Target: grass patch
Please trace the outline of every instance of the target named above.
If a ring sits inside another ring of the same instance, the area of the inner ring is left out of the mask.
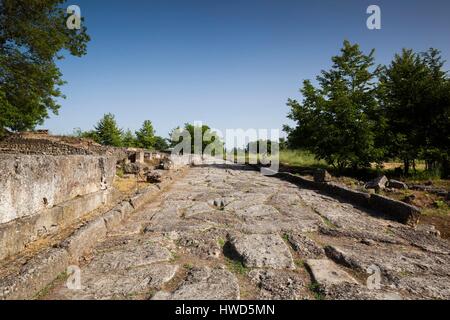
[[[317,160],[313,154],[307,151],[301,150],[282,150],[279,155],[281,164],[290,166],[299,167],[327,168],[328,166],[326,162],[321,160]]]
[[[172,252],[171,251],[172,257],[170,260],[170,262],[174,262],[180,259],[180,255],[176,254],[178,253]]]
[[[50,283],[42,289],[34,296],[32,300],[39,300],[47,296],[50,292],[56,285],[57,284],[68,280],[69,274],[66,273],[68,272],[63,272],[59,274],[56,279],[55,279]]]
[[[438,204],[441,206],[437,208],[428,208],[422,209],[422,215],[429,216],[441,216],[446,217],[450,216],[450,207],[444,201],[444,204]]]
[[[121,178],[125,177],[124,176],[124,172],[122,168],[118,168],[117,170],[116,168],[116,175]]]
[[[323,217],[322,218],[326,226],[332,229],[336,229],[337,227],[333,222],[326,217],[321,216]]]
[[[226,242],[224,239],[220,238],[219,237],[218,242],[219,246],[222,248],[225,246]]]
[[[325,298],[323,291],[320,285],[316,282],[311,282],[313,283],[309,284],[308,288],[314,296],[316,300],[324,300]]]
[[[226,258],[226,263],[229,270],[234,273],[241,275],[245,275],[251,270],[245,266],[241,261],[233,260]]]
[[[187,263],[188,264],[184,264],[183,267],[187,270],[191,270],[195,267],[191,264]]]
[[[294,259],[294,261],[295,265],[299,268],[306,268],[306,265],[304,260],[300,259]]]

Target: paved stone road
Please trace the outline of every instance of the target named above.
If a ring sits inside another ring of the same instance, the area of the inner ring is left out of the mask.
[[[373,216],[352,206],[314,191],[302,189],[290,183],[270,177],[237,165],[193,167],[155,202],[151,203],[134,215],[119,229],[98,245],[92,255],[81,268],[81,290],[69,290],[63,282],[57,285],[46,295],[48,299],[271,299],[371,299],[450,298],[450,245],[425,229],[415,231],[405,226]],[[370,290],[367,285],[369,266],[375,273],[370,278],[371,287],[377,287],[377,278],[381,281],[381,289]],[[376,271],[378,267],[381,273],[378,278]]]

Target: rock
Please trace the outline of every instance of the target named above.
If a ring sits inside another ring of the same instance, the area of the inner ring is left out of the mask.
[[[151,171],[146,174],[146,178],[148,183],[161,183],[162,181],[162,174],[160,172],[156,171]]]
[[[140,174],[140,173],[142,170],[143,169],[141,164],[137,163],[128,163],[123,166],[123,170],[125,174]]]
[[[272,216],[273,217],[279,215],[279,212],[273,207],[268,205],[264,205],[263,204],[259,205],[251,206],[251,207],[236,211],[236,215],[243,218],[254,218],[267,216],[268,217]]]
[[[105,220],[101,217],[95,220],[88,223],[79,229],[73,234],[68,238],[62,242],[61,246],[66,249],[69,254],[70,258],[70,263],[78,263],[80,259],[86,254],[91,251],[98,242],[106,237],[107,231]]]
[[[160,169],[165,170],[173,170],[174,168],[174,164],[170,159],[166,158],[162,160],[160,164]]]
[[[390,188],[406,190],[408,189],[408,187],[406,183],[396,180],[394,180],[390,179],[387,185]]]
[[[358,282],[351,276],[346,272],[340,268],[333,262],[327,259],[323,259],[321,260],[307,260],[306,263],[315,281],[320,285],[324,287],[346,283],[350,283],[357,284]]]
[[[388,181],[388,180],[386,176],[381,176],[383,177],[379,177],[367,183],[366,182],[365,188],[367,189],[384,190]]]
[[[135,268],[146,266],[157,263],[166,262],[170,261],[172,255],[168,249],[155,243],[132,241],[130,241],[122,245],[117,246],[112,249],[105,249],[105,252],[98,253],[87,268],[93,272],[106,274],[120,270],[128,270]]]
[[[69,259],[67,251],[63,249],[52,248],[43,251],[27,261],[27,263],[22,266],[19,271],[0,278],[0,300],[14,300],[31,299],[38,292],[44,288],[60,274],[65,271],[69,263]]]
[[[324,250],[313,241],[305,236],[301,234],[288,234],[288,240],[291,245],[295,251],[299,253],[303,258],[316,259],[324,256],[325,254]]]
[[[239,287],[238,282],[235,276],[227,270],[219,269],[212,269],[208,267],[204,267],[200,268],[195,268],[189,271],[187,278],[182,283],[173,293],[164,292],[162,291],[157,293],[152,299],[155,300],[238,300],[240,297]]]
[[[260,290],[258,298],[265,300],[269,299],[278,300],[296,300],[305,299],[307,290],[306,286],[300,274],[292,272],[269,270],[256,269],[251,271],[249,274],[249,278]]]
[[[239,257],[246,267],[255,268],[291,269],[295,269],[295,267],[292,256],[289,249],[280,236],[272,234],[267,235],[257,234],[253,234],[251,235],[245,235],[233,237],[230,240],[231,247]]]
[[[112,210],[103,216],[105,223],[107,231],[110,232],[120,226],[122,222],[126,215],[122,212],[117,210]]]
[[[210,212],[212,212],[214,209],[209,206],[206,202],[199,202],[185,209],[184,217],[186,218],[190,218],[195,216],[201,213]]]
[[[175,275],[179,267],[175,265],[161,264],[154,264],[139,268],[134,268],[126,271],[120,270],[107,273],[101,273],[95,270],[88,269],[83,272],[82,283],[82,290],[70,290],[64,287],[60,290],[59,294],[63,295],[64,297],[78,300],[93,299],[125,299],[134,298],[140,295],[145,299],[151,288],[158,289],[165,283],[171,280]]]
[[[426,233],[435,237],[440,238],[441,236],[441,235],[440,231],[436,229],[434,225],[419,225],[416,230],[418,231],[422,231]]]
[[[417,197],[413,194],[406,196],[403,201],[406,203],[410,204],[414,203],[413,202],[416,198]]]
[[[314,181],[320,183],[328,182],[332,181],[332,176],[324,169],[319,169],[315,171],[314,176]]]

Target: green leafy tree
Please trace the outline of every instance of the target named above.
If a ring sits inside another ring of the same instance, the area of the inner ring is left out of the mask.
[[[74,136],[80,138],[93,140],[95,142],[100,143],[100,140],[95,130],[86,131],[82,131],[80,128],[76,128],[74,131]]]
[[[137,145],[142,148],[149,149],[154,149],[155,145],[155,134],[153,126],[151,121],[149,120],[145,120],[140,130],[136,132],[137,141]]]
[[[89,37],[84,26],[79,30],[69,30],[66,26],[66,14],[62,4],[66,1],[60,0],[1,0],[0,5],[0,128],[7,128],[11,130],[22,130],[31,129],[40,124],[47,118],[50,112],[57,114],[60,107],[56,100],[63,97],[59,87],[64,84],[61,73],[56,64],[56,60],[63,59],[62,51],[67,52],[74,56],[80,57],[86,54]]]
[[[118,147],[122,147],[122,138],[123,132],[118,126],[115,119],[114,115],[110,113],[104,115],[104,117],[99,121],[95,127],[95,132],[98,137],[98,141],[103,145]]]
[[[206,125],[198,126],[192,124],[186,123],[183,128],[178,127],[172,130],[169,134],[171,138],[170,143],[170,147],[174,147],[183,141],[183,134],[189,137],[191,145],[191,153],[203,153],[207,147],[213,147],[215,151],[220,150],[224,151],[224,143],[216,133],[210,127]],[[198,136],[197,138],[202,143],[198,146],[202,149],[197,151],[195,145],[196,141],[196,135]],[[179,139],[173,139],[173,137],[179,135]],[[212,153],[215,155],[215,152]]]
[[[261,140],[250,142],[247,144],[246,148],[246,152],[251,152],[262,153],[263,151],[269,154],[272,154],[272,145],[277,145],[278,151],[281,150],[281,145],[283,140],[279,139],[281,140],[277,143],[273,141],[269,140]]]
[[[332,58],[333,64],[331,70],[322,72],[317,78],[319,88],[315,88],[309,79],[305,81],[301,90],[304,99],[301,103],[290,98],[287,105],[292,109],[288,117],[297,123],[296,128],[284,127],[289,135],[289,145],[294,148],[303,148],[311,151],[320,159],[324,159],[330,164],[341,169],[348,167],[354,168],[368,166],[374,161],[378,162],[382,160],[384,153],[382,146],[379,142],[379,134],[383,129],[383,120],[380,116],[377,98],[377,78],[381,69],[374,64],[374,49],[367,56],[362,52],[358,45],[345,41],[340,55]]]
[[[387,120],[386,143],[387,143],[390,157],[397,157],[403,160],[405,173],[409,173],[411,166],[415,167],[415,159],[422,159],[426,160],[428,170],[432,170],[441,165],[445,175],[448,175],[448,166],[450,139],[449,129],[450,125],[450,109],[449,79],[443,69],[444,63],[438,50],[433,49],[421,54],[416,53],[409,49],[404,49],[401,54],[397,54],[390,65],[384,69],[380,81],[380,93],[383,111]]]
[[[136,138],[129,128],[128,130],[124,132],[122,139],[122,146],[125,147],[129,148],[136,147],[138,143],[137,142]]]
[[[158,136],[155,136],[155,143],[154,148],[159,151],[164,151],[168,149],[169,149],[169,145],[166,139],[162,137]]]

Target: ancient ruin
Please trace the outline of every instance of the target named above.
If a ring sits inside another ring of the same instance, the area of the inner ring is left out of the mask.
[[[0,299],[279,299],[286,300],[311,299],[450,299],[450,245],[431,227],[417,225],[418,215],[414,207],[375,195],[361,194],[331,182],[323,171],[316,175],[316,181],[281,173],[272,177],[262,175],[258,168],[230,163],[212,163],[211,159],[190,155],[176,156],[137,149],[105,148],[83,139],[51,137],[43,133],[31,135],[13,135],[0,143]]]

